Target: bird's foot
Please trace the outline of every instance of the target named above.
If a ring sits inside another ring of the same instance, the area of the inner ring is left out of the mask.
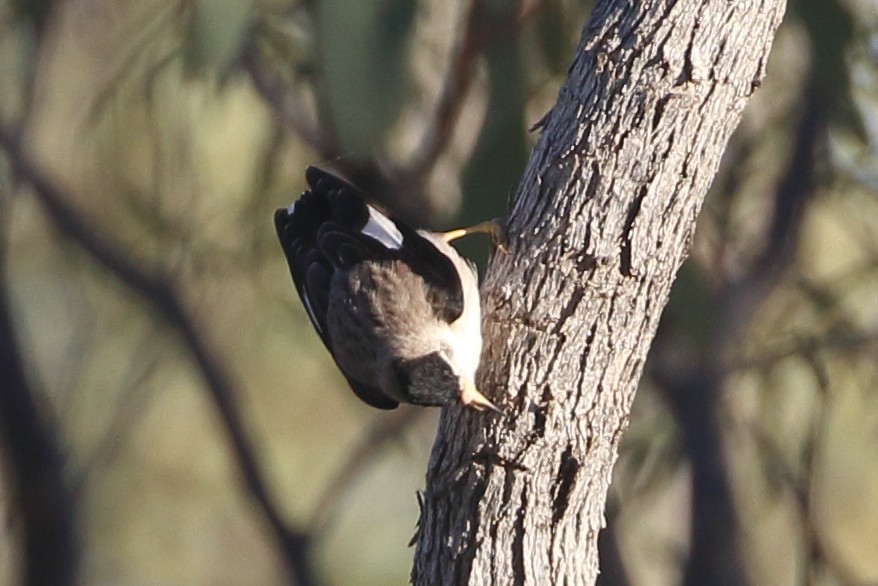
[[[499,217],[494,219],[482,222],[470,227],[461,228],[442,233],[441,235],[446,242],[450,242],[464,236],[478,233],[490,235],[494,246],[498,249],[505,252],[507,249],[507,234],[504,222]]]

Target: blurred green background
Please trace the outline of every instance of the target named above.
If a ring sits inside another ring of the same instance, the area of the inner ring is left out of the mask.
[[[591,6],[574,0],[503,2],[364,0],[141,1],[0,1],[0,124],[19,130],[34,161],[64,187],[69,203],[93,222],[97,231],[146,270],[174,281],[197,325],[233,377],[237,403],[275,499],[293,526],[313,533],[315,571],[325,584],[406,584],[423,478],[438,411],[402,409],[397,414],[372,411],[350,394],[300,308],[271,223],[273,210],[299,197],[307,164],[342,172],[406,219],[439,229],[503,214],[536,136],[527,130],[552,106]],[[659,374],[663,367],[698,368],[724,335],[717,403],[734,510],[743,528],[738,537],[753,584],[878,584],[878,228],[878,10],[870,0],[812,2],[794,1],[775,43],[767,78],[751,101],[700,220],[691,258],[680,275],[640,391],[611,492],[609,541],[631,584],[677,584],[689,546],[690,468],[670,387]],[[214,406],[179,334],[74,242],[57,232],[27,188],[15,181],[0,152],[0,194],[14,317],[31,380],[63,446],[82,542],[81,584],[277,584],[286,580],[284,566],[260,514],[245,493]],[[816,183],[797,216],[791,251],[769,249],[773,202],[793,152],[808,87],[817,87],[829,123],[816,151]],[[0,470],[0,584],[17,584],[20,531],[4,465]],[[785,255],[777,276],[748,298],[733,328],[713,317],[766,253]],[[465,253],[484,260],[488,243],[477,239],[462,246]]]

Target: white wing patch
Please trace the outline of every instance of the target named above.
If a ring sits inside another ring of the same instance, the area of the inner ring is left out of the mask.
[[[292,202],[288,207],[287,210],[288,216],[292,216],[295,212],[296,202]]]
[[[370,217],[366,224],[362,229],[361,233],[376,240],[386,247],[392,249],[400,249],[403,244],[403,237],[401,233],[394,223],[380,212],[371,206],[367,205]]]

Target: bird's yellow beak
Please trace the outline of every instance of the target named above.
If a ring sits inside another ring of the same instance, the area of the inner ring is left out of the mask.
[[[474,383],[467,378],[463,376],[463,388],[461,393],[460,400],[463,405],[468,406],[480,411],[487,409],[502,415],[502,411],[479,392]]]

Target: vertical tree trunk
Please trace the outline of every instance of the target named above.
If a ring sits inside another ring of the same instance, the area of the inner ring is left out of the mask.
[[[483,288],[485,347],[479,381],[484,394],[506,408],[504,417],[451,408],[444,411],[427,474],[412,580],[416,584],[593,584],[597,575],[597,543],[611,470],[642,368],[675,274],[686,255],[698,213],[725,146],[747,100],[761,82],[773,36],[784,12],[784,0],[674,0],[634,2],[603,0],[596,5],[555,106],[547,116],[509,215],[509,252],[494,255]]]

